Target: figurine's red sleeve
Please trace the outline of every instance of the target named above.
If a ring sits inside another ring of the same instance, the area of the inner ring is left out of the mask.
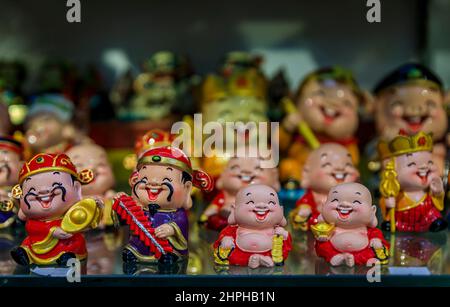
[[[214,248],[217,248],[220,244],[223,238],[228,236],[233,238],[236,239],[236,235],[238,226],[236,225],[229,225],[226,227],[220,232],[219,237],[214,244]]]
[[[288,234],[288,238],[287,239],[283,241],[283,259],[286,260],[290,251],[292,250],[292,238],[290,234]]]

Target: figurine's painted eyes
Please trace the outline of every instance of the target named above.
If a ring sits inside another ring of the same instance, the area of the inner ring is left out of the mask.
[[[328,162],[323,164],[322,163],[321,167],[324,168],[332,165],[331,164],[331,163]]]
[[[312,93],[312,96],[325,96],[325,92],[321,89],[319,90],[318,90]]]
[[[172,182],[173,180],[167,177],[166,176],[163,180],[163,181],[167,181]]]
[[[349,107],[353,107],[353,104],[350,100],[346,99],[347,100],[344,100],[343,104],[345,105],[343,106]]]
[[[353,167],[353,164],[351,162],[347,162],[346,165],[346,167]]]
[[[277,204],[273,201],[269,201],[268,204],[276,205]]]
[[[146,184],[147,182],[148,184],[148,178],[147,177],[143,177],[141,180],[142,182]]]
[[[416,166],[416,163],[414,162],[410,162],[412,163],[408,163],[407,166],[409,167]]]
[[[331,201],[332,202],[338,202],[338,198],[337,200],[336,198]]]
[[[241,168],[237,165],[234,165],[229,168],[232,170],[238,170]]]
[[[429,160],[428,163],[430,166],[434,164],[435,163],[431,160]]]
[[[357,204],[361,205],[361,202],[359,200],[355,200],[354,199],[353,204]]]
[[[246,202],[246,204],[254,204],[254,201],[250,200],[251,201]]]

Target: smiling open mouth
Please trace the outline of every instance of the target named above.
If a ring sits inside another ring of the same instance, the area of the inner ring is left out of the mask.
[[[341,183],[345,181],[345,177],[346,178],[348,174],[346,173],[333,173],[331,174],[336,181],[337,183]]]
[[[320,108],[323,115],[326,123],[330,123],[338,117],[340,116],[340,112],[334,109],[321,106]]]
[[[50,208],[52,201],[54,197],[54,195],[47,195],[45,196],[40,196],[36,197],[37,200],[40,204],[43,209],[47,209]]]
[[[162,189],[158,188],[146,188],[146,189],[148,196],[149,200],[153,201],[157,199],[158,195],[161,193]]]
[[[340,218],[343,219],[347,219],[352,212],[354,210],[351,208],[338,208],[336,209],[338,213]]]
[[[250,183],[255,177],[255,176],[242,175],[238,175],[238,178],[242,181],[246,183]]]
[[[255,214],[258,221],[264,221],[269,213],[271,211],[268,209],[254,209],[253,211]]]
[[[420,171],[416,172],[417,175],[421,180],[424,185],[427,181],[428,179],[428,176],[430,172],[429,170],[425,171]]]
[[[424,123],[428,117],[429,116],[402,116],[403,120],[408,123],[409,128],[415,132],[421,130]]]

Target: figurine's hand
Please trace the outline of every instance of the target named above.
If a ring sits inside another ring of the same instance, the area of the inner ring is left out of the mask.
[[[299,209],[298,214],[300,216],[304,218],[306,218],[310,216],[312,212],[311,208],[309,207],[303,207]]]
[[[102,198],[98,197],[93,197],[98,208],[102,210],[104,207],[104,200]]]
[[[282,122],[282,126],[283,126],[285,130],[291,133],[295,131],[299,124],[302,120],[301,116],[297,111],[296,113],[292,113],[287,115]]]
[[[389,198],[385,198],[385,203],[387,208],[390,209],[395,208],[396,204],[396,199],[393,197],[387,197]]]
[[[430,180],[430,190],[432,194],[432,195],[437,196],[442,195],[443,192],[444,194],[444,188],[442,179],[439,176],[435,175]]]
[[[155,234],[157,238],[165,239],[175,234],[173,227],[168,224],[163,224],[161,225],[155,229]]]
[[[128,195],[124,192],[118,192],[118,194],[117,192],[113,198],[115,199],[113,200],[116,200],[122,197]]]
[[[53,237],[60,239],[67,239],[73,236],[72,235],[72,234],[66,232],[60,228],[58,226],[53,233]]]
[[[276,235],[280,235],[283,236],[284,241],[285,240],[287,239],[289,234],[288,231],[286,231],[283,227],[277,226],[279,227],[276,227],[274,232]]]
[[[234,240],[232,237],[226,236],[222,239],[220,246],[223,248],[227,249],[231,249],[235,247]]]
[[[380,239],[376,238],[370,240],[370,246],[374,248],[375,249],[379,249],[383,247],[382,241]]]
[[[119,193],[117,193],[113,190],[108,190],[105,194],[105,199],[112,199]]]

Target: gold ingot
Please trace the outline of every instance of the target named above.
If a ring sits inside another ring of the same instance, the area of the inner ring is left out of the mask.
[[[89,228],[95,228],[97,227],[101,217],[101,211],[94,199],[85,199],[80,201],[71,207],[64,216],[61,224],[61,228],[65,231],[69,233],[74,233],[81,232]]]
[[[311,230],[313,234],[316,239],[324,239],[329,240],[334,232],[335,226],[334,224],[329,224],[325,222],[321,222],[314,225],[311,225]]]

